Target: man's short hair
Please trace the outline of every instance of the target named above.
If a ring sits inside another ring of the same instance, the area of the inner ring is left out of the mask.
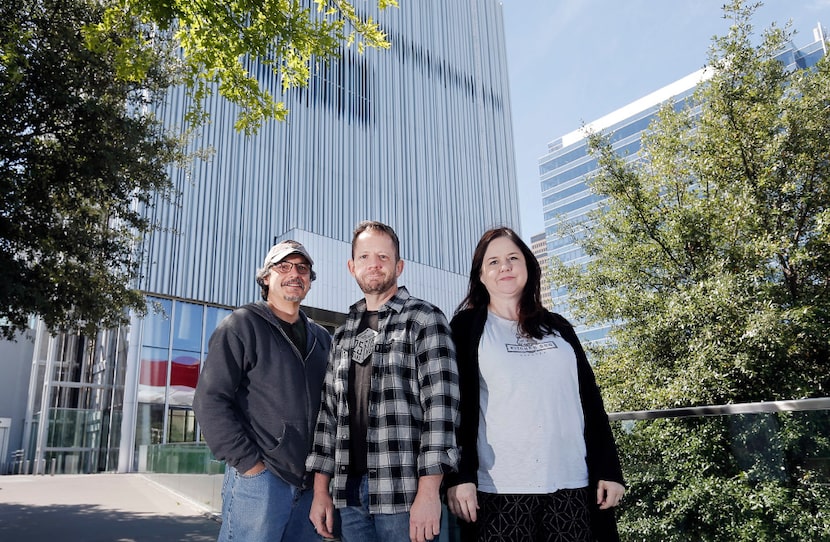
[[[366,231],[379,231],[389,236],[393,242],[395,249],[395,261],[400,260],[400,245],[398,237],[393,228],[383,223],[376,221],[361,221],[354,229],[352,241],[352,258],[354,258],[355,252],[355,244],[358,236]]]

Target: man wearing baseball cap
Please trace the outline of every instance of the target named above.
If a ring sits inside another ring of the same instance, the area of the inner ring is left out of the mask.
[[[222,492],[222,523],[218,541],[320,541],[308,519],[312,500],[311,475],[305,470],[304,461],[311,447],[331,340],[327,331],[307,318],[299,308],[315,277],[312,260],[304,245],[288,239],[272,247],[255,277],[263,299],[238,308],[222,321],[210,338],[209,349],[196,389],[193,408],[207,444],[215,457],[227,463]]]

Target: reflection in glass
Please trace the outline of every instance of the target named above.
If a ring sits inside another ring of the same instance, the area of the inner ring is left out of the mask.
[[[148,297],[147,305],[148,307],[147,314],[144,318],[142,344],[148,346],[152,346],[164,348],[169,347],[170,331],[170,319],[172,315],[172,300]]]
[[[148,301],[148,313],[144,321],[140,367],[138,400],[139,404],[136,444],[139,465],[143,456],[141,446],[170,442],[196,442],[199,438],[195,417],[190,409],[198,380],[202,361],[206,353],[208,340],[218,325],[231,311],[227,309],[185,302],[150,297]]]
[[[175,331],[173,339],[173,348],[176,349],[194,352],[198,354],[201,350],[203,310],[204,306],[186,302],[176,301],[176,307],[175,318],[173,323]]]
[[[200,364],[199,353],[179,350],[173,350],[170,368],[170,379],[168,393],[168,405],[191,406],[200,370]]]
[[[143,445],[158,444],[162,442],[163,434],[163,422],[164,406],[160,404],[140,404],[138,406],[138,413],[136,423],[136,448]]]
[[[194,413],[191,409],[175,408],[169,409],[169,423],[168,428],[167,443],[188,442],[192,442],[196,440],[195,429],[196,431],[196,422]]]
[[[138,401],[142,403],[164,403],[166,385],[169,361],[167,348],[153,348],[144,346],[142,350],[138,392]]]

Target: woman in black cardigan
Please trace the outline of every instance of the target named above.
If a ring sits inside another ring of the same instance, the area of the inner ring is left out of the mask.
[[[535,540],[618,541],[613,508],[620,502],[625,490],[618,454],[594,375],[572,326],[562,317],[543,308],[540,293],[541,268],[527,245],[509,228],[495,228],[484,233],[473,255],[468,293],[451,322],[457,354],[461,391],[461,417],[457,440],[462,453],[458,472],[446,476],[448,508],[460,519],[462,540]]]

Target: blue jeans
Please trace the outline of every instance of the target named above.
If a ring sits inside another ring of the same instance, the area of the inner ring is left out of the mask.
[[[227,465],[222,490],[222,524],[217,542],[296,542],[320,542],[320,537],[315,531],[309,519],[310,508],[313,494],[311,490],[302,490],[285,482],[267,470],[252,476],[245,476],[234,468]]]
[[[364,475],[354,486],[354,491],[350,491],[349,506],[340,509],[341,531],[342,542],[409,542],[410,524],[409,513],[387,514],[373,514],[369,513],[368,476]]]

